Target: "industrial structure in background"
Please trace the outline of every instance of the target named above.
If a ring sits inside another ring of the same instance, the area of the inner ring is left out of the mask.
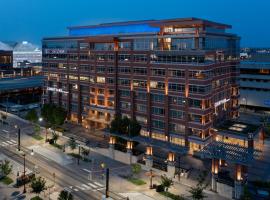
[[[240,76],[240,93],[241,97],[240,99],[240,103],[244,110],[248,109],[255,111],[270,111],[270,49],[242,49],[241,55]]]

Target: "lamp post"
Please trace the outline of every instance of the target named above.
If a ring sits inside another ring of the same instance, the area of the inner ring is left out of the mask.
[[[155,177],[155,174],[154,174],[152,169],[150,169],[149,172],[146,173],[146,176],[149,176],[150,180],[149,188],[152,189],[153,189],[153,182],[152,184],[153,180],[153,177]]]
[[[26,171],[25,170],[25,158],[26,154],[24,152],[23,155],[24,163],[23,161],[24,168],[23,175],[24,173],[23,180],[23,184],[24,186],[23,193],[26,193],[26,189],[25,178]]]
[[[81,148],[80,144],[79,146],[78,144],[78,149],[79,147],[78,152],[78,156],[77,163],[79,166],[80,162],[79,164],[80,160]]]
[[[19,152],[21,150],[20,145],[21,147],[21,134],[20,127],[17,126],[19,125],[15,125],[15,127],[18,131],[17,134],[17,138],[18,142],[17,140],[18,146],[17,148]]]
[[[22,153],[23,159],[23,182],[24,188],[23,189],[23,193],[26,193],[26,185],[25,181],[26,177],[26,161],[25,156],[26,158],[26,153],[22,151],[19,151]],[[34,154],[34,152],[32,148],[30,155],[33,156]]]

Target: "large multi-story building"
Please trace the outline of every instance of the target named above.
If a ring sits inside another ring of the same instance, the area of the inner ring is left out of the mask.
[[[45,102],[58,104],[66,109],[70,120],[81,124],[86,127],[94,126],[100,128],[108,126],[115,115],[119,114],[134,118],[142,125],[141,135],[146,136],[180,145],[189,145],[191,150],[198,150],[210,141],[213,127],[226,119],[238,118],[238,103],[239,93],[237,77],[239,76],[239,39],[237,35],[225,32],[232,26],[196,18],[139,21],[111,23],[88,26],[69,27],[69,35],[65,37],[43,38],[43,67],[46,78],[45,84],[46,90],[44,97]]]
[[[270,109],[270,52],[266,50],[253,49],[253,51],[243,54],[240,66],[240,95],[241,93],[240,104],[246,109],[260,110],[269,111]]]

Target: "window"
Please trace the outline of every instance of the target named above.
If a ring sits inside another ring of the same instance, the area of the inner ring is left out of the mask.
[[[171,83],[169,83],[169,90],[171,91],[184,92],[185,90],[185,86],[181,84]]]
[[[126,102],[120,102],[120,107],[125,110],[130,110],[130,103]]]
[[[200,93],[202,94],[209,93],[211,89],[211,85],[205,86],[191,85],[189,85],[189,92],[192,93]]]
[[[182,119],[184,115],[184,112],[183,111],[175,110],[171,109],[169,115],[170,113],[170,117],[176,119]]]
[[[107,69],[108,73],[114,73],[114,67],[108,67]]]
[[[133,86],[135,87],[146,88],[147,84],[147,81],[141,80],[133,80]]]
[[[166,124],[162,121],[158,120],[152,120],[152,126],[155,128],[160,129],[164,129],[165,125]]]
[[[164,102],[164,95],[158,94],[152,94],[151,97],[152,97],[152,101],[155,102]]]
[[[164,89],[165,87],[165,83],[161,82],[154,81],[150,81],[150,88],[159,89]]]
[[[164,115],[165,113],[165,109],[164,108],[156,107],[152,107],[152,114],[157,115]]]
[[[131,57],[130,55],[126,54],[119,54],[118,57],[119,61],[129,61]]]
[[[147,62],[147,55],[141,54],[137,54],[133,55],[134,57],[134,62]]]
[[[146,100],[147,98],[147,96],[145,92],[136,92],[136,98],[140,100]]]
[[[189,101],[189,105],[190,107],[201,108],[201,100],[194,99],[190,99]]]
[[[97,83],[105,83],[105,77],[103,77],[97,76]]]
[[[176,133],[185,133],[185,126],[181,124],[179,124],[171,123],[169,126],[171,132]]]
[[[189,117],[190,121],[201,123],[202,119],[202,116],[200,115],[193,114],[189,114]]]
[[[119,85],[126,86],[130,86],[130,79],[119,79],[118,81]]]
[[[146,105],[141,104],[137,104],[136,106],[136,110],[139,112],[145,113],[147,109],[146,106]]]
[[[134,74],[139,75],[146,75],[147,73],[147,68],[142,68],[134,67],[133,70]]]
[[[165,76],[165,69],[151,69],[151,75],[154,76]]]
[[[175,105],[183,105],[184,103],[184,98],[182,97],[174,96],[170,96],[169,99],[170,104]]]
[[[107,79],[107,83],[110,84],[114,84],[114,78],[108,77]]]
[[[130,97],[130,91],[128,90],[119,90],[119,93],[121,97]]]
[[[118,70],[119,73],[125,74],[129,74],[131,72],[131,68],[129,67],[119,67]]]
[[[184,70],[176,70],[172,69],[170,70],[169,71],[169,76],[174,77],[182,78],[185,77],[185,73]]]
[[[99,73],[104,73],[106,70],[104,66],[97,66],[96,68],[96,72]]]

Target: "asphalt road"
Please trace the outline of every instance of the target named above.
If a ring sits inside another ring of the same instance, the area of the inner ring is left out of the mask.
[[[22,147],[21,148],[26,154],[26,168],[33,169],[35,165],[38,166],[38,171],[41,173],[39,174],[52,182],[54,182],[53,172],[56,174],[55,179],[55,184],[63,188],[74,185],[78,185],[85,184],[91,182],[86,178],[88,177],[79,172],[81,171],[71,170],[43,157],[41,154],[35,153],[32,157],[30,154],[30,150]],[[100,200],[102,197],[102,193],[104,193],[104,189],[95,191],[91,190],[83,190],[85,191],[80,190],[72,193],[75,199],[85,200],[94,199]],[[23,165],[23,156],[19,154],[16,148],[18,146],[8,146],[6,147],[0,146],[0,151],[11,159]],[[0,142],[6,141],[6,139],[1,133],[0,138]]]

